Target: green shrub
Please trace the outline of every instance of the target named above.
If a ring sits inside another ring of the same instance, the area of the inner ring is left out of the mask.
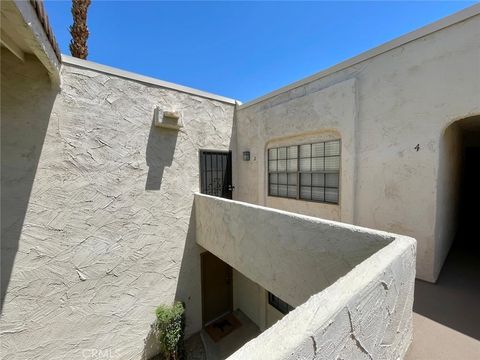
[[[173,306],[162,305],[156,308],[156,313],[157,321],[156,321],[162,353],[166,359],[180,360],[184,358],[184,339],[185,321],[184,310],[185,312],[184,304],[180,302],[176,302]]]

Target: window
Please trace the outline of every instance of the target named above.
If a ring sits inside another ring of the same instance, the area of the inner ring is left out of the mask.
[[[268,150],[268,190],[269,196],[273,196],[291,198],[321,202],[338,204],[339,200],[340,143],[340,140],[329,141],[284,147],[272,148]]]
[[[293,307],[274,295],[272,293],[268,292],[268,303],[279,311],[283,314],[285,315],[289,313],[290,311],[294,310],[294,307]]]

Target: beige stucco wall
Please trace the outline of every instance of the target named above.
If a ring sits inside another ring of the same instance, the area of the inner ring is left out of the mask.
[[[295,99],[283,105],[264,108],[262,103],[237,112],[237,150],[239,154],[247,150],[251,151],[251,162],[243,161],[239,155],[236,165],[237,171],[234,181],[236,186],[235,199],[257,204],[301,213],[314,216],[320,216],[328,219],[349,222],[353,222],[353,203],[349,200],[353,197],[355,145],[355,121],[356,114],[355,79],[340,82],[331,87],[319,91],[313,95],[305,95]],[[341,138],[342,168],[340,182],[341,190],[339,205],[325,204],[269,197],[267,190],[267,174],[266,169],[267,149],[271,147],[306,143]],[[318,102],[317,98],[329,100]]]
[[[13,62],[12,56],[2,53],[2,283],[4,274],[4,256],[9,259],[10,275],[1,317],[2,355],[5,359],[21,359],[90,358],[98,349],[114,358],[140,358],[156,350],[143,342],[148,337],[156,306],[177,299],[186,301],[188,334],[201,328],[200,249],[196,244],[192,210],[193,193],[199,189],[199,148],[229,150],[232,130],[233,105],[79,67],[64,64],[62,70],[62,88],[58,96],[48,91],[48,76],[37,61]],[[156,105],[183,113],[184,128],[179,133],[152,127],[153,110]]]
[[[282,313],[268,303],[268,292],[258,284],[248,278],[240,272],[233,268],[233,305],[235,310],[239,309],[263,331],[271,326],[284,317]]]
[[[407,237],[240,202],[196,194],[195,199],[196,233],[198,243],[254,282],[263,287],[297,308],[282,319],[270,306],[266,307],[266,325],[271,327],[232,355],[231,359],[331,359],[335,358],[356,359],[402,359],[412,339],[412,313],[415,271],[416,240]]]
[[[268,303],[268,291],[258,284],[248,278],[244,274],[233,268],[233,302],[234,310],[240,310],[252,320],[262,332],[284,317],[282,313]]]
[[[236,269],[233,269],[233,302],[234,310],[241,310],[251,320],[256,324],[261,331],[263,331],[271,326],[279,320],[282,319],[284,315],[272,306],[268,304],[268,292],[258,284],[248,278]]]
[[[45,138],[52,108],[58,92],[52,88],[48,73],[42,63],[33,56],[26,55],[24,63],[9,51],[2,47],[1,52],[1,273],[1,301],[2,307],[17,252],[19,251],[19,242],[33,184],[38,168],[38,163]],[[35,269],[35,259],[31,266]],[[20,272],[16,276],[23,276]],[[1,323],[4,324],[4,316]]]
[[[282,313],[272,306],[268,304],[268,301],[266,301],[266,328],[268,328],[273,325],[278,321],[282,319],[284,316]]]
[[[457,226],[459,218],[458,209],[459,211],[460,191],[464,148],[463,144],[462,131],[458,125],[455,123],[445,129],[443,136],[440,140],[438,177],[437,184],[436,217],[436,250],[434,268],[435,273],[439,273],[457,232]]]
[[[452,228],[451,217],[436,216],[436,211],[445,204],[438,203],[438,184],[443,182],[440,166],[440,145],[444,129],[455,120],[480,113],[480,15],[471,18],[398,47],[364,61],[255,103],[242,105],[237,112],[238,135],[237,140],[238,151],[251,151],[252,161],[246,162],[237,157],[236,199],[256,204],[273,206],[278,208],[413,236],[418,240],[417,276],[433,282],[437,277],[450,241],[443,236],[452,232],[436,227],[439,219],[447,219],[446,228]],[[333,130],[341,134],[342,150],[340,205],[307,204],[293,200],[271,200],[266,195],[266,149],[271,141],[290,136],[299,141],[307,141],[307,134],[320,133]]]
[[[313,294],[323,290],[364,260],[393,240],[392,234],[375,232],[370,230],[339,223],[237,201],[223,199],[201,194],[195,194],[196,240],[201,246],[230,265],[249,279],[293,306],[297,306],[303,303]]]
[[[415,240],[397,235],[394,241],[364,261],[347,274],[325,290],[313,296],[306,302],[298,307],[257,337],[249,342],[228,358],[232,360],[251,359],[325,359],[403,359],[412,339],[412,311],[415,273]]]
[[[239,309],[262,330],[265,329],[265,290],[260,286],[235,269],[233,269],[233,302],[234,310]]]
[[[265,183],[263,196],[265,206],[291,211],[292,207],[297,212],[307,215],[314,216],[339,221],[348,217],[348,206],[345,202],[349,196],[340,196],[339,204],[320,204],[315,202],[284,198],[272,196],[268,196],[268,184]],[[297,136],[288,136],[277,138],[268,142],[266,145],[264,159],[268,158],[267,148],[313,143],[339,139],[342,140],[341,134],[338,130],[328,129],[323,130],[303,133]],[[342,175],[340,181],[342,187],[351,187],[353,183],[352,180],[353,168],[349,169],[347,165],[343,165]],[[352,147],[348,144],[345,144],[341,141],[343,152],[347,146],[350,152]],[[308,123],[302,123],[305,131],[314,124]],[[265,173],[265,182],[269,179]],[[345,129],[343,133],[350,132]],[[350,135],[350,144],[352,140]]]

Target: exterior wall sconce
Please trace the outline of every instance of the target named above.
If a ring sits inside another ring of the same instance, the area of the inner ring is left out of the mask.
[[[244,151],[243,154],[243,160],[246,161],[250,161],[250,151]]]
[[[154,125],[157,127],[166,128],[175,130],[179,130],[183,127],[183,123],[181,113],[176,111],[168,111],[160,109],[157,105],[154,110]]]

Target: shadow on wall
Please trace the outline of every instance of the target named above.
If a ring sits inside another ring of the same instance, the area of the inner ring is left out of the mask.
[[[232,123],[232,127],[230,139],[229,149],[232,153],[232,183],[233,189],[231,198],[238,201],[238,197],[235,191],[236,187],[238,188],[239,185],[237,169],[241,168],[238,163],[239,161],[243,161],[243,157],[238,159],[238,155],[243,156],[238,153],[237,138],[237,115],[238,105],[236,104]],[[252,158],[253,160],[257,154],[252,154]]]
[[[479,306],[480,300],[480,264],[478,260],[479,250],[473,251],[464,245],[462,237],[468,237],[468,234],[459,234],[449,254],[436,283],[434,284],[416,279],[413,311],[479,341],[480,341],[480,310]]]
[[[156,327],[156,322],[154,321],[151,325],[149,332],[145,340],[145,344],[143,352],[140,360],[150,360],[162,357],[161,356],[160,353],[161,350],[159,338],[160,334]]]
[[[177,280],[177,286],[175,296],[175,300],[184,302],[186,309],[186,334],[188,336],[200,330],[202,326],[202,309],[201,286],[201,267],[200,254],[205,251],[196,243],[195,228],[196,224],[195,219],[195,209],[193,201],[192,207],[182,259]]]
[[[154,123],[155,119],[153,116],[146,150],[146,161],[149,168],[145,188],[147,190],[160,190],[163,174],[165,167],[169,167],[172,163],[177,140],[178,132],[174,130],[156,127]]]
[[[458,125],[463,140],[457,144],[460,155],[458,159],[445,156],[440,163],[440,167],[446,167],[456,160],[461,166],[459,177],[456,188],[452,188],[453,180],[448,183],[451,188],[446,187],[442,189],[443,194],[450,190],[457,198],[458,206],[454,206],[454,201],[444,201],[445,206],[451,207],[451,218],[458,218],[451,232],[455,238],[450,249],[446,248],[448,255],[435,285],[420,280],[416,280],[414,311],[422,315],[472,338],[480,340],[480,274],[480,245],[478,241],[478,205],[480,201],[480,173],[478,165],[480,161],[480,116],[475,116],[458,121]],[[447,174],[451,177],[456,173],[448,170]],[[440,224],[445,227],[446,220]],[[454,153],[454,150],[449,149],[449,153]]]
[[[200,255],[204,250],[195,242],[195,210],[192,202],[192,209],[189,221],[185,244],[177,280],[177,286],[175,296],[175,301],[181,301],[185,304],[186,330],[186,338],[200,330],[202,325],[201,311],[201,274]],[[160,349],[158,343],[158,333],[153,324],[145,340],[145,344],[142,356],[142,359],[158,359],[154,356],[159,353]]]
[[[58,91],[52,88],[49,77],[41,63],[34,56],[27,56],[25,62],[21,62],[2,46],[1,53],[1,201],[1,293],[0,313],[2,312],[7,290],[10,280],[30,197],[54,101]]]
[[[192,197],[192,205],[186,234],[184,247],[179,266],[175,296],[175,301],[182,301],[185,305],[186,331],[186,338],[201,330],[202,326],[202,305],[201,282],[201,261],[200,256],[205,250],[196,243],[196,229],[194,201]],[[170,166],[172,161],[178,133],[172,130],[156,128],[152,122],[147,148],[147,163],[149,170],[146,186],[146,190],[159,190],[165,166]],[[159,351],[157,335],[153,326],[146,338],[142,359],[152,359]],[[235,159],[236,153],[236,137],[235,129],[236,120],[234,116],[229,147]],[[235,177],[235,160],[233,162],[233,169]],[[198,186],[191,191],[199,191]],[[201,149],[196,149],[198,154]],[[217,150],[226,150],[222,148]]]

